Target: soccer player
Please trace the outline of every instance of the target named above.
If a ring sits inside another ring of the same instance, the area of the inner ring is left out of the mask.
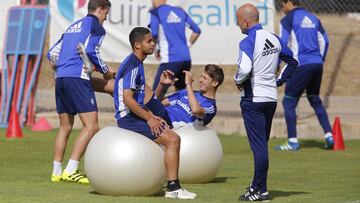
[[[152,0],[153,8],[150,12],[150,21],[149,28],[150,28],[154,39],[155,39],[159,49],[155,51],[156,57],[161,59],[161,63],[159,67],[154,80],[153,88],[154,92],[159,82],[160,76],[164,70],[170,69],[178,79],[175,83],[175,90],[185,89],[185,82],[184,84],[185,74],[182,72],[185,70],[189,71],[191,67],[191,60],[189,48],[193,45],[198,38],[201,32],[199,27],[184,10],[178,7],[174,7],[166,4],[166,0]],[[193,30],[188,42],[186,38],[186,26]],[[166,92],[169,86],[165,86],[162,91]]]
[[[133,51],[121,64],[116,76],[114,90],[114,102],[116,111],[115,116],[119,127],[139,133],[145,136],[159,144],[163,145],[165,149],[164,159],[168,182],[165,194],[165,198],[184,199],[195,199],[196,195],[182,188],[178,177],[179,161],[180,141],[180,137],[168,127],[171,123],[165,113],[161,118],[145,107],[144,101],[145,97],[145,89],[151,91],[150,87],[146,86],[143,62],[148,55],[154,52],[155,43],[149,29],[142,27],[136,27],[131,32],[129,36],[129,40],[132,47]],[[162,105],[158,105],[153,108],[158,108],[158,112],[165,112]]]
[[[182,126],[197,125],[206,125],[211,122],[211,121],[216,114],[217,110],[215,98],[217,89],[222,83],[224,79],[224,74],[222,68],[213,64],[207,64],[204,69],[199,80],[199,91],[194,91],[192,85],[194,80],[192,75],[189,71],[185,71],[185,81],[186,89],[178,91],[167,97],[163,98],[163,92],[161,89],[170,84],[174,84],[174,75],[171,71],[167,70],[162,73],[159,84],[156,90],[157,99],[161,100],[168,114],[174,128],[175,129]],[[146,106],[150,106],[153,100],[150,101]]]
[[[277,86],[283,85],[296,69],[298,65],[297,60],[293,58],[293,52],[284,44],[282,44],[280,39],[275,35],[263,29],[259,22],[259,12],[256,7],[251,4],[245,4],[236,11],[237,19],[237,23],[241,30],[247,37],[241,41],[239,47],[240,51],[238,61],[238,69],[234,77],[235,82],[239,90],[243,91],[240,105],[250,147],[253,153],[254,161],[254,176],[249,188],[239,199],[243,201],[264,201],[269,199],[267,187],[267,174],[269,165],[268,152],[268,142],[270,134],[273,116],[275,112],[277,104]],[[279,58],[287,63],[287,67],[283,70],[281,75],[276,79],[276,75]]]
[[[88,184],[89,182],[86,176],[78,172],[78,164],[90,140],[98,129],[98,120],[97,105],[93,88],[91,82],[90,72],[83,68],[83,62],[77,50],[77,46],[80,41],[85,45],[87,55],[98,71],[102,73],[105,79],[109,79],[113,78],[114,72],[104,63],[99,54],[99,50],[103,39],[106,33],[102,25],[106,19],[111,5],[110,0],[90,0],[88,4],[88,15],[72,24],[65,32],[57,43],[49,50],[48,57],[55,70],[56,86],[55,84],[56,94],[56,108],[59,115],[60,127],[57,135],[55,139],[55,149],[53,165],[53,172],[51,178],[52,182],[65,181]],[[82,129],[75,141],[71,155],[66,168],[62,172],[62,164],[67,143],[73,127],[74,117],[77,113],[82,123]]]
[[[327,35],[318,18],[303,8],[299,6],[300,0],[281,0],[282,9],[287,15],[281,20],[280,27],[280,37],[285,42],[291,42],[289,45],[299,62],[299,69],[295,72],[293,76],[287,83],[285,89],[285,95],[283,99],[283,105],[284,109],[288,135],[288,141],[282,145],[276,147],[276,149],[286,151],[292,151],[299,150],[300,146],[297,138],[296,123],[296,113],[295,109],[302,94],[305,90],[309,102],[314,110],[320,123],[324,131],[325,145],[325,149],[332,149],[334,142],[332,135],[332,131],[326,111],[319,96],[323,69],[323,64],[325,60],[329,44]]]

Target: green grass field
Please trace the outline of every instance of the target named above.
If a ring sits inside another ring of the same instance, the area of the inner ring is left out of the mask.
[[[278,152],[273,149],[275,145],[282,143],[284,139],[270,139],[270,167],[268,179],[268,186],[271,202],[354,202],[360,203],[360,140],[346,141],[346,151],[326,151],[322,149],[322,140],[306,140],[302,142],[302,149],[298,152]],[[148,197],[119,197],[99,195],[89,186],[70,183],[50,183],[50,177],[52,166],[53,142],[56,131],[45,133],[32,132],[24,128],[24,139],[5,139],[5,130],[0,128],[0,202],[59,202],[63,203],[72,202],[178,202],[181,200],[166,200],[162,196]],[[252,156],[246,138],[238,136],[220,136],[224,151],[224,161],[218,176],[210,183],[204,184],[182,185],[186,188],[198,194],[198,198],[188,202],[238,202],[238,196],[244,192],[252,178],[253,165]],[[73,131],[72,142],[78,131]],[[70,150],[68,149],[66,159],[68,158]]]

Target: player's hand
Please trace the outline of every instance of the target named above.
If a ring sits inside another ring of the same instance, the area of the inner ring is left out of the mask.
[[[236,84],[237,87],[240,92],[244,91],[244,87],[243,84]]]
[[[177,78],[174,78],[174,73],[171,71],[167,69],[168,70],[164,70],[161,75],[160,78],[160,84],[167,85],[172,85],[176,80],[177,82]]]
[[[116,72],[114,71],[110,68],[109,67],[109,71],[104,74],[103,73],[103,78],[107,80],[115,79]]]
[[[168,126],[163,124],[165,123],[163,122],[167,123],[164,120],[156,116],[153,116],[152,118],[147,121],[147,123],[149,126],[152,132],[155,136],[155,137],[159,137],[161,134],[164,128]]]
[[[56,63],[58,59],[58,56],[54,55],[51,55],[50,58],[49,62],[50,64],[51,69],[54,71],[56,70]]]
[[[185,75],[185,84],[192,84],[194,80],[191,72],[187,71],[184,70],[183,72]]]

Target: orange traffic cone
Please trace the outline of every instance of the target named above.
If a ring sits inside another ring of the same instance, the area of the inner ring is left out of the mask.
[[[16,110],[16,107],[13,105],[11,109],[11,111],[8,125],[6,133],[6,138],[22,138],[23,136],[19,121],[19,116]]]
[[[332,131],[333,131],[334,145],[333,150],[345,150],[344,140],[343,139],[341,127],[340,121],[339,117],[335,117],[335,119]]]
[[[32,127],[32,131],[51,131],[52,129],[52,127],[46,119],[45,117],[41,117]]]

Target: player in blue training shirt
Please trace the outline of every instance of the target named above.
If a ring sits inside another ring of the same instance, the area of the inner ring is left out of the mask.
[[[296,107],[303,92],[306,91],[307,98],[315,112],[325,134],[325,148],[331,149],[334,143],[327,113],[319,96],[323,69],[323,64],[328,50],[329,42],[327,35],[318,18],[303,8],[299,6],[300,0],[281,0],[282,9],[287,15],[281,20],[280,27],[280,36],[283,41],[290,44],[289,46],[294,53],[294,57],[298,59],[299,63],[299,67],[292,77],[287,83],[285,89],[285,95],[283,101],[283,105],[284,109],[288,135],[288,141],[282,145],[276,147],[276,149],[286,151],[292,151],[299,150],[300,146],[297,138],[296,123]]]
[[[129,40],[134,52],[126,58],[121,65],[116,76],[114,90],[114,103],[116,112],[115,115],[119,127],[137,132],[162,145],[165,147],[164,160],[166,166],[168,183],[165,198],[186,199],[195,199],[196,194],[181,188],[178,177],[180,142],[180,137],[168,127],[171,125],[170,119],[166,118],[166,114],[162,115],[163,117],[156,116],[155,114],[145,107],[145,91],[151,92],[151,88],[146,86],[143,62],[148,55],[154,52],[155,43],[149,29],[142,27],[136,27],[131,32],[129,36]],[[154,111],[166,113],[161,104],[150,110]]]
[[[244,92],[242,96],[240,105],[248,138],[249,142],[254,158],[254,176],[251,184],[246,193],[238,198],[242,201],[265,201],[269,199],[267,188],[267,174],[269,165],[268,150],[268,141],[270,136],[272,121],[277,105],[277,87],[286,82],[297,68],[298,64],[297,60],[293,58],[293,53],[277,36],[263,29],[259,22],[259,13],[256,7],[251,4],[245,4],[237,10],[237,23],[243,33],[247,35],[240,43],[239,48],[240,50],[238,62],[238,69],[234,77],[235,82],[238,88]],[[283,70],[277,79],[276,75],[279,58],[288,64]]]
[[[172,71],[178,79],[175,83],[176,90],[185,89],[184,81],[185,77],[183,70],[189,71],[191,67],[191,60],[189,48],[193,45],[198,38],[201,32],[200,28],[182,8],[170,6],[166,4],[166,0],[152,0],[153,8],[150,12],[150,22],[149,27],[156,42],[160,50],[155,52],[157,58],[161,58],[161,62],[154,80],[153,91],[157,88],[162,72],[167,69]],[[192,31],[188,44],[186,37],[186,27],[189,27]],[[166,92],[169,86],[165,86],[162,91]]]
[[[199,80],[199,91],[194,91],[192,87],[193,77],[191,73],[185,70],[185,81],[186,89],[178,91],[171,95],[163,99],[163,92],[161,89],[170,84],[174,84],[174,74],[168,70],[164,71],[160,78],[160,82],[156,90],[157,99],[162,100],[162,104],[163,104],[175,129],[182,126],[197,125],[206,125],[211,122],[211,121],[216,114],[217,110],[215,98],[217,89],[222,83],[224,79],[224,74],[222,68],[213,64],[207,64],[204,69]],[[151,105],[152,99],[147,105],[147,107]]]
[[[106,33],[102,25],[106,19],[111,5],[110,0],[90,0],[88,4],[88,16],[77,21],[67,28],[61,38],[49,51],[47,56],[54,68],[56,81],[55,90],[56,88],[56,108],[59,115],[60,124],[60,128],[55,140],[55,149],[53,165],[53,173],[51,179],[54,182],[63,181],[83,183],[89,183],[88,179],[77,171],[78,165],[82,155],[86,148],[88,143],[92,137],[98,130],[98,119],[97,106],[94,91],[90,79],[90,74],[83,66],[83,62],[77,50],[77,46],[79,42],[83,43],[86,49],[86,53],[98,71],[102,73],[105,79],[109,79],[113,78],[114,72],[104,63],[99,54],[99,50]],[[66,168],[62,172],[62,163],[68,139],[73,127],[74,117],[77,113],[83,125],[82,129],[74,144],[72,153]]]

